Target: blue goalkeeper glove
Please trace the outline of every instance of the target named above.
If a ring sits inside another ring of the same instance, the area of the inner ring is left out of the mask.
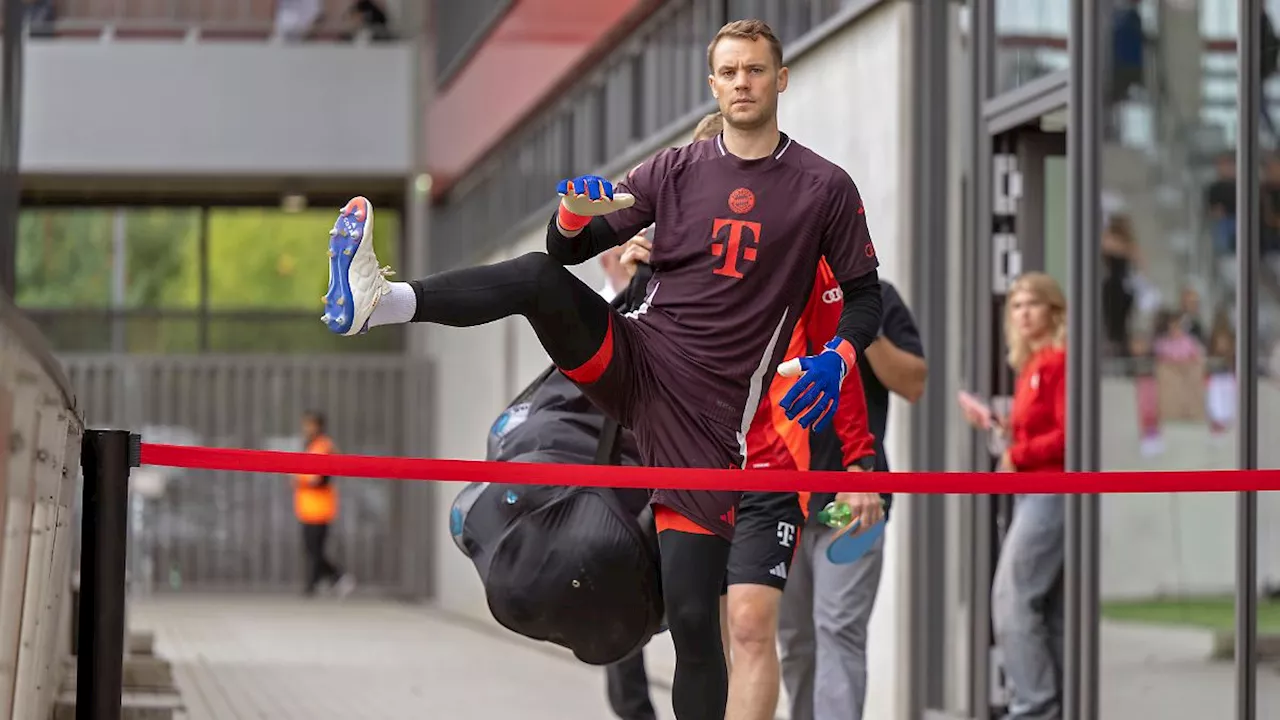
[[[587,225],[592,217],[603,215],[630,207],[634,204],[634,197],[626,192],[615,193],[612,183],[603,177],[592,175],[586,175],[575,178],[560,181],[557,190],[561,197],[557,220],[561,228],[570,232],[579,230]]]
[[[798,421],[802,428],[820,432],[829,426],[837,410],[843,380],[856,363],[856,355],[852,345],[844,339],[837,337],[827,343],[821,353],[789,360],[780,365],[777,371],[783,377],[800,376],[778,404],[783,408],[788,419],[793,420],[803,412]]]

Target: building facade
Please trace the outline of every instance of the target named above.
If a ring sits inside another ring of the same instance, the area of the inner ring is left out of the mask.
[[[921,327],[931,368],[928,392],[913,408],[894,400],[887,445],[898,469],[988,471],[994,460],[988,441],[963,425],[954,398],[961,388],[1006,403],[1014,377],[1002,360],[1001,320],[1006,288],[1021,271],[1045,270],[1066,290],[1070,309],[1070,469],[1153,471],[1275,467],[1280,461],[1257,434],[1280,409],[1280,395],[1270,370],[1279,293],[1267,259],[1274,253],[1267,190],[1273,142],[1267,84],[1277,51],[1265,26],[1280,4],[1205,0],[1162,2],[1051,0],[736,2],[677,0],[656,5],[584,73],[453,184],[433,209],[432,262],[437,267],[505,259],[540,247],[555,180],[593,170],[614,178],[659,147],[686,141],[698,116],[715,108],[703,88],[705,44],[722,21],[755,15],[782,34],[792,81],[779,109],[783,129],[848,170],[864,193],[885,276],[901,288]],[[1067,627],[1063,675],[1065,717],[1090,718],[1154,712],[1163,717],[1265,717],[1280,710],[1280,687],[1249,649],[1268,637],[1266,587],[1280,579],[1280,559],[1268,518],[1280,517],[1280,497],[1259,494],[1147,494],[1068,497],[1063,597]],[[986,718],[1000,712],[1007,698],[1002,661],[992,642],[990,590],[995,558],[1016,502],[1007,496],[911,496],[895,519],[871,634],[872,686],[868,718]],[[500,379],[474,416],[442,387],[437,438],[442,455],[479,457],[489,413],[546,362],[533,334],[514,320],[491,328],[431,331],[442,374],[478,371]],[[1173,323],[1194,335],[1199,351],[1181,364],[1154,351]],[[440,602],[484,614],[477,586],[450,582],[438,586]],[[456,578],[466,572],[438,530],[437,578]],[[590,263],[577,270],[592,285],[603,279]],[[1138,247],[1130,256],[1114,249],[1117,239]]]
[[[29,25],[25,53],[13,53],[14,2],[8,3],[5,90],[19,66],[23,100],[0,120],[0,216],[14,214],[19,171],[24,206],[163,206],[277,206],[296,196],[323,207],[363,193],[398,216],[400,277],[516,256],[541,247],[557,180],[590,171],[616,178],[660,148],[687,141],[699,117],[715,108],[705,87],[707,42],[725,21],[759,16],[779,31],[793,75],[780,107],[782,129],[849,172],[863,193],[884,276],[898,287],[921,327],[931,372],[925,397],[913,405],[894,399],[886,444],[896,470],[990,471],[994,448],[962,422],[955,398],[960,389],[1006,403],[1014,377],[1003,361],[1001,322],[1008,284],[1021,272],[1043,270],[1064,286],[1070,307],[1068,469],[1086,471],[1197,471],[1280,467],[1280,447],[1263,442],[1262,429],[1280,419],[1280,139],[1274,126],[1279,2],[1258,0],[634,0],[586,6],[561,0],[493,0],[397,4],[408,31],[392,42],[297,42],[276,36],[268,2],[191,2],[193,16],[136,19],[103,0],[66,0],[52,26]],[[1280,613],[1268,592],[1280,576],[1280,494],[1203,493],[1070,496],[1065,505],[1063,717],[1274,717],[1280,714],[1280,685],[1270,652]],[[866,717],[889,720],[999,717],[1008,696],[1003,660],[992,642],[991,578],[1016,497],[973,494],[904,496],[894,515],[870,638],[871,683]],[[512,320],[464,330],[413,327],[396,337],[380,386],[386,431],[368,432],[369,452],[481,459],[493,417],[548,361],[528,327]],[[385,588],[487,621],[488,609],[474,571],[449,540],[443,514],[459,488],[445,483],[398,488],[368,501],[382,534],[370,539],[352,524],[343,536],[382,563]],[[225,445],[275,441],[295,420],[274,397],[308,385],[306,372],[268,363],[256,352],[252,363],[202,359],[193,373],[239,389],[188,403],[191,420],[117,414],[112,424],[167,423],[202,428]],[[126,330],[105,333],[104,347],[63,356],[80,379],[114,398],[143,367],[168,378],[177,366],[165,358],[128,359]],[[181,315],[203,327],[186,352],[218,352],[217,333],[207,329],[220,311],[206,289]],[[81,340],[134,314],[166,315],[170,310],[112,308],[67,334]],[[289,582],[284,569],[233,570],[217,582]],[[65,308],[27,308],[50,336],[69,326]],[[368,359],[325,357],[334,372],[358,371]],[[598,265],[573,269],[593,287],[604,281]],[[256,397],[235,415],[218,398]],[[360,102],[338,102],[358,80]],[[1181,355],[1160,350],[1185,335]],[[0,283],[14,271],[0,261]]]

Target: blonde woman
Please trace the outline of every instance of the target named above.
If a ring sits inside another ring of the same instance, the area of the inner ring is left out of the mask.
[[[996,644],[1002,653],[1004,674],[1012,687],[1006,720],[1061,718],[1062,636],[1062,591],[1060,583],[1064,557],[1064,504],[1062,495],[1026,494],[1017,496],[1014,515],[1000,553],[992,588],[992,613]],[[1065,349],[1066,305],[1062,291],[1054,279],[1042,273],[1026,273],[1015,282],[1008,295],[1004,322],[1009,364],[1017,374],[1011,413],[1006,422],[996,421],[1009,444],[1000,461],[1000,470],[1018,472],[1063,470],[1065,453],[1066,377]],[[966,407],[965,415],[974,426],[984,426],[983,417]]]

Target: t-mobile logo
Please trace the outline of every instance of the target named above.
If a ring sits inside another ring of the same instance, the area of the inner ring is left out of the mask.
[[[791,547],[795,539],[796,533],[796,527],[794,524],[783,522],[778,523],[777,533],[780,543],[783,547]]]
[[[761,236],[761,223],[734,219],[722,219],[718,218],[713,221],[713,236],[715,240],[710,247],[713,256],[724,259],[723,264],[712,271],[716,274],[739,279],[744,278],[740,263],[753,262],[757,259],[757,249]],[[722,233],[726,228],[728,233]]]

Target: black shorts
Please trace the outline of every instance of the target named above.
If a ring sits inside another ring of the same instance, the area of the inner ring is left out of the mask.
[[[776,493],[748,492],[743,495],[737,515],[736,531],[731,548],[726,575],[725,586],[740,584],[755,584],[784,589],[805,519],[798,493]]]
[[[729,396],[729,388],[711,389],[691,379],[694,374],[677,365],[678,353],[658,337],[641,330],[637,323],[615,312],[604,346],[592,362],[606,363],[602,372],[594,382],[577,384],[598,409],[632,431],[644,465],[653,467],[726,469],[743,467],[739,435],[744,410],[727,401],[718,399],[699,407],[701,398],[719,398]],[[730,540],[734,537],[735,510],[742,493],[737,491],[657,490],[653,495],[652,502],[672,509],[708,531]]]

